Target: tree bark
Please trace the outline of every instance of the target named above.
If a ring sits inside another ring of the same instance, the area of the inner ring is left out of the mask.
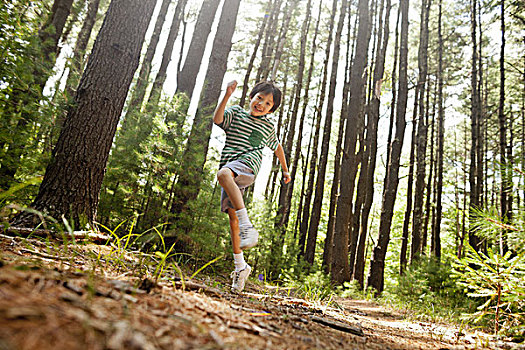
[[[390,154],[392,138],[393,127],[395,118],[396,105],[397,91],[397,68],[398,62],[399,40],[399,27],[400,11],[398,7],[396,22],[395,36],[394,61],[392,71],[392,95],[390,111],[389,125],[387,141],[386,150],[386,158],[385,165],[388,165],[390,162]],[[384,180],[383,182],[386,184],[388,176],[388,166],[386,166]],[[404,255],[400,255],[405,257],[405,266],[406,264],[406,246]]]
[[[399,180],[398,176],[399,172],[401,151],[403,143],[406,123],[405,119],[408,90],[407,72],[408,50],[408,14],[409,0],[401,0],[400,4],[401,18],[401,32],[399,66],[399,89],[398,102],[396,106],[396,128],[395,137],[392,143],[388,176],[383,196],[378,239],[375,247],[374,247],[367,284],[371,287],[375,289],[377,294],[382,293],[384,286],[384,278],[385,258],[390,237],[390,230],[393,216],[393,212]]]
[[[506,151],[507,145],[506,136],[507,132],[506,119],[504,111],[505,97],[505,41],[505,15],[504,10],[505,4],[504,0],[500,0],[501,11],[500,15],[501,27],[501,47],[499,63],[500,83],[500,88],[498,112],[499,136],[500,167],[501,179],[500,202],[500,211],[503,222],[508,223],[511,211],[509,198],[511,193],[511,184],[510,175],[511,171],[508,167],[508,162],[510,158],[507,157]],[[500,255],[505,254],[508,249],[508,246],[506,240],[507,231],[502,229],[500,233],[499,242]]]
[[[124,120],[124,126],[126,123],[126,119],[130,117],[133,113],[137,114],[140,113],[141,108],[149,81],[150,71],[151,73],[152,62],[159,40],[163,25],[164,25],[166,16],[171,0],[162,0],[161,6],[157,17],[152,35],[140,69],[139,75],[130,100]]]
[[[333,254],[333,238],[336,218],[335,213],[339,193],[341,166],[341,160],[345,126],[345,116],[347,113],[350,88],[350,83],[351,65],[354,55],[354,50],[355,46],[350,44],[355,36],[357,26],[354,26],[353,36],[351,37],[352,30],[351,9],[351,4],[349,4],[348,13],[349,13],[346,54],[345,73],[344,83],[342,97],[343,101],[341,111],[337,141],[334,159],[334,174],[330,194],[330,203],[326,236],[324,244],[323,257],[322,265],[326,273],[330,272]],[[350,45],[353,48],[350,50]]]
[[[326,88],[328,81],[328,68],[332,38],[332,34],[335,21],[336,1],[333,1],[332,12],[329,25],[328,38],[325,49],[325,55],[323,67],[323,76],[321,84],[321,89],[318,103],[316,103],[316,118],[315,132],[312,155],[310,162],[310,171],[305,202],[300,229],[300,237],[304,237],[305,241],[309,238],[308,230],[310,218],[310,212],[314,213],[310,209],[310,205],[312,198],[317,165],[318,151],[318,144],[320,135],[321,123],[321,116],[325,100]],[[302,257],[305,251],[304,242],[299,241],[299,255]]]
[[[86,50],[96,19],[99,7],[100,0],[90,0],[83,25],[77,38],[71,59],[68,76],[66,82],[66,96],[72,97],[77,86],[78,80],[78,75],[82,72]]]
[[[275,44],[275,40],[279,16],[282,0],[277,0],[274,4],[273,9],[270,15],[269,24],[270,24],[267,28],[263,45],[261,61],[258,68],[256,76],[256,81],[265,80],[269,74],[270,66],[270,62],[272,57]]]
[[[351,272],[348,260],[348,233],[351,216],[352,205],[357,167],[357,158],[355,152],[356,148],[357,134],[356,126],[362,116],[362,107],[365,82],[364,75],[370,36],[369,0],[359,0],[358,5],[359,17],[355,54],[352,66],[349,106],[346,117],[346,124],[344,148],[341,166],[341,175],[340,194],[337,204],[333,246],[333,255],[331,267],[331,280],[338,284],[349,281]]]
[[[411,258],[411,263],[415,262],[421,254],[422,248],[422,222],[425,185],[426,159],[426,151],[428,127],[424,117],[425,113],[425,95],[428,84],[426,83],[428,66],[428,22],[431,0],[422,0],[420,35],[420,39],[418,57],[418,65],[419,73],[416,91],[416,96],[419,100],[419,119],[417,135],[416,154],[417,167],[416,172],[416,179],[414,195],[414,207],[412,229]]]
[[[156,106],[162,94],[162,89],[167,76],[167,69],[172,57],[174,44],[177,37],[185,6],[186,6],[187,0],[178,0],[171,25],[167,41],[162,57],[162,61],[154,82],[147,102],[149,106]],[[191,94],[187,96],[191,101]]]
[[[284,149],[288,160],[289,167],[291,170],[291,175],[292,181],[286,186],[281,187],[278,210],[277,215],[279,219],[278,224],[282,231],[285,230],[288,222],[293,191],[295,181],[294,180],[297,173],[297,166],[301,149],[302,135],[304,123],[304,115],[299,120],[299,127],[294,155],[291,159],[292,148],[295,135],[295,127],[299,110],[301,92],[302,90],[305,65],[306,43],[311,14],[311,0],[308,0],[306,10],[306,17],[303,23],[301,31],[301,38],[299,62],[297,71],[293,105],[291,112],[290,124]]]
[[[220,0],[205,0],[202,4],[197,20],[191,41],[189,45],[189,49],[182,69],[177,76],[177,92],[182,92],[187,94],[189,100],[191,100],[196,80],[202,60],[207,42]]]
[[[358,281],[361,288],[364,287],[365,252],[368,227],[368,219],[373,201],[374,189],[374,181],[377,153],[377,137],[380,107],[381,85],[383,80],[386,52],[388,45],[390,29],[389,22],[390,24],[391,1],[387,0],[385,17],[384,18],[384,23],[380,15],[379,34],[378,42],[380,46],[376,56],[373,82],[374,90],[369,111],[370,124],[367,145],[369,149],[369,162],[367,172],[367,178],[365,196],[360,223],[359,238],[356,256],[353,273],[353,279]],[[381,30],[383,30],[383,34],[381,36]]]
[[[346,16],[347,8],[347,0],[342,0],[340,10],[339,18],[334,40],[334,47],[331,71],[330,83],[328,96],[327,105],[319,163],[318,178],[316,183],[315,194],[308,233],[307,244],[305,252],[305,259],[309,264],[313,264],[318,230],[321,214],[322,205],[324,194],[324,186],[326,173],[326,169],[328,161],[328,154],[331,132],[334,107],[335,91],[337,79],[341,36]],[[333,10],[334,16],[336,11],[334,5]]]
[[[293,1],[289,7],[285,19],[282,29],[281,35],[279,41],[275,54],[273,66],[271,71],[270,80],[275,82],[277,75],[277,71],[281,61],[281,58],[286,40],[287,34],[289,27],[292,15],[294,11],[299,3],[299,0],[291,0]],[[307,5],[309,9],[310,6]]]
[[[366,177],[368,174],[368,169],[370,153],[369,140],[369,133],[372,122],[370,112],[371,101],[374,89],[373,84],[374,76],[365,70],[365,79],[362,80],[367,82],[363,90],[362,105],[358,119],[358,139],[359,147],[356,167],[359,167],[359,177],[357,183],[357,187],[354,204],[353,213],[351,211],[348,231],[349,247],[349,257],[350,279],[352,275],[355,265],[355,261],[359,237],[361,214],[366,194]],[[382,35],[381,28],[379,28],[379,22],[381,22],[384,10],[384,0],[382,0],[377,14],[377,0],[374,0],[370,6],[373,11],[370,11],[370,23],[374,23],[368,34],[371,38],[373,31],[373,37],[370,67],[375,65],[376,54],[381,50],[380,46],[381,44],[379,36]],[[368,56],[364,66],[368,66]]]
[[[434,227],[433,222],[435,219],[435,207],[431,205],[432,200],[432,196],[434,196],[433,202],[435,203],[436,183],[436,172],[434,152],[435,148],[436,110],[436,91],[434,91],[432,105],[432,116],[430,120],[430,94],[431,90],[430,81],[428,83],[426,97],[425,116],[427,127],[431,127],[430,135],[428,143],[430,148],[429,170],[426,187],[425,209],[423,214],[422,235],[422,248],[421,253],[426,256],[426,248],[428,244],[428,235],[429,221],[432,227]],[[431,252],[432,250],[433,241],[431,237]]]
[[[72,218],[74,227],[81,227],[88,223],[92,225],[95,219],[99,195],[107,160],[119,119],[133,76],[139,64],[140,52],[148,25],[155,5],[155,1],[136,1],[112,0],[101,29],[99,33],[77,91],[74,106],[69,112],[53,153],[53,158],[47,169],[35,201],[31,207],[59,220],[63,217]],[[16,218],[15,224],[33,228],[37,223],[38,219],[34,214],[25,212]]]
[[[356,150],[357,132],[356,126],[359,122],[358,118],[362,117],[361,112],[365,82],[363,78],[365,67],[367,60],[368,44],[370,39],[369,8],[368,0],[359,0],[358,6],[359,16],[359,22],[357,31],[356,52],[352,67],[352,74],[350,78],[350,99],[349,103],[346,123],[345,140],[341,169],[341,184],[340,195],[337,202],[336,218],[334,236],[332,265],[330,273],[332,281],[339,284],[349,280],[351,271],[348,262],[348,231],[351,218],[352,202],[354,193],[357,164]]]
[[[476,16],[477,6],[477,0],[471,0],[472,7],[471,12],[471,33],[472,43],[471,80],[471,139],[470,156],[469,179],[470,188],[469,219],[470,223],[469,236],[469,245],[479,252],[481,248],[480,238],[475,234],[473,226],[473,220],[475,220],[475,210],[479,208],[478,181],[482,180],[477,178],[477,154],[476,150],[479,142],[479,137],[478,133],[479,129],[478,125],[480,112],[479,109],[480,104],[478,86],[477,55],[477,38],[476,34],[477,28],[477,20]]]
[[[414,114],[412,120],[411,145],[409,160],[409,167],[407,183],[407,201],[403,223],[401,251],[400,256],[400,274],[403,275],[407,262],[407,255],[409,236],[409,226],[412,213],[413,195],[413,189],[414,167],[415,161],[416,139],[416,133],[418,122],[416,114],[418,100],[416,91],[416,95],[414,105]]]
[[[228,56],[231,50],[233,33],[234,33],[240,0],[225,0],[222,10],[216,35],[214,39],[212,52],[205,78],[204,87],[199,104],[181,163],[181,168],[185,170],[180,173],[171,212],[178,215],[182,220],[181,225],[187,230],[191,225],[191,218],[183,215],[187,210],[188,202],[195,199],[199,192],[203,175],[203,169],[206,158],[213,121],[211,117],[221,92],[221,88],[227,65]]]
[[[437,94],[438,117],[437,132],[437,139],[438,143],[436,152],[437,156],[436,166],[437,183],[435,220],[433,230],[433,255],[439,260],[441,256],[441,230],[442,208],[443,167],[444,139],[444,118],[443,93],[443,46],[442,23],[442,0],[439,0],[438,15],[438,49]],[[459,223],[458,221],[457,229],[459,234]],[[459,208],[459,202],[456,207]]]

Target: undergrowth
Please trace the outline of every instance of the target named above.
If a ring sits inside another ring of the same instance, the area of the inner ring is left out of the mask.
[[[432,258],[422,257],[418,262],[411,265],[407,268],[403,275],[397,275],[393,287],[385,291],[378,300],[382,303],[389,304],[397,308],[403,309],[408,317],[418,320],[435,321],[442,321],[463,323],[462,315],[475,310],[476,304],[472,299],[468,298],[463,288],[458,282],[457,276],[453,275],[452,261],[451,256],[440,262]]]

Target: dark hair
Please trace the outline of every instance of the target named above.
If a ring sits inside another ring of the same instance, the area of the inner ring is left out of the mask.
[[[261,92],[267,94],[273,94],[273,100],[274,104],[270,111],[270,113],[278,109],[281,103],[281,98],[282,94],[280,90],[273,82],[267,81],[261,81],[255,85],[249,95],[251,100],[257,93]]]

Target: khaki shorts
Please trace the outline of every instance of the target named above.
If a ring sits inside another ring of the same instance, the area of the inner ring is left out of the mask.
[[[255,179],[255,176],[252,169],[242,162],[237,160],[231,162],[224,165],[223,168],[227,168],[231,170],[234,174],[234,180],[240,190],[242,195],[244,195],[245,189],[254,183]],[[221,212],[228,212],[228,208],[235,209],[233,206],[227,194],[221,186]]]

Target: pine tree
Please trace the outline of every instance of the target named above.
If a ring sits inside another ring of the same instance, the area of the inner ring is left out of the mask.
[[[393,209],[396,197],[399,180],[398,176],[399,172],[401,151],[404,139],[406,110],[408,90],[407,72],[408,50],[408,16],[409,0],[403,0],[400,2],[401,22],[400,49],[399,62],[399,79],[398,102],[396,106],[396,130],[394,139],[391,146],[390,155],[390,159],[388,175],[383,195],[379,231],[379,236],[374,247],[367,284],[370,287],[374,288],[378,294],[384,290],[384,280],[385,258],[390,238],[390,231],[393,215]]]
[[[95,219],[99,196],[107,160],[119,119],[131,81],[139,63],[140,53],[146,31],[155,6],[155,0],[141,1],[113,0],[110,5],[76,93],[74,107],[69,111],[53,153],[53,158],[47,169],[38,194],[31,207],[59,220],[64,216],[72,219],[73,227],[81,227],[88,223],[92,225]],[[30,212],[23,212],[15,220],[14,224],[30,227],[35,227],[39,218]]]
[[[308,232],[307,246],[305,252],[305,260],[312,265],[314,261],[318,229],[321,216],[321,212],[324,193],[324,186],[328,161],[328,152],[329,148],[334,110],[335,89],[337,80],[337,76],[341,38],[347,11],[347,0],[342,0],[340,7],[340,11],[334,41],[334,46],[329,89],[327,102],[327,106],[323,131],[323,135],[317,180],[315,189],[315,193]],[[335,8],[333,12],[335,14]]]
[[[359,21],[356,42],[355,56],[352,66],[350,96],[348,111],[346,117],[346,126],[343,157],[342,156],[340,196],[337,203],[336,215],[337,219],[335,224],[332,262],[331,267],[331,280],[341,285],[344,281],[349,281],[351,272],[347,257],[348,253],[349,237],[348,232],[351,221],[351,214],[357,167],[356,147],[357,135],[356,125],[361,114],[364,90],[367,81],[363,79],[367,59],[371,28],[370,24],[368,0],[358,0]]]
[[[418,53],[418,82],[416,88],[416,99],[419,99],[418,104],[419,111],[418,112],[419,119],[416,146],[416,158],[417,162],[416,181],[414,195],[414,207],[412,229],[411,263],[415,261],[422,252],[422,226],[425,183],[427,138],[428,130],[428,124],[424,117],[426,115],[425,108],[425,95],[429,85],[427,81],[428,61],[428,22],[431,0],[422,0],[421,14],[420,41]]]
[[[202,4],[197,20],[187,55],[182,69],[177,76],[177,92],[182,92],[187,94],[189,100],[191,100],[196,80],[204,53],[208,36],[211,31],[211,27],[213,23],[220,0],[205,0]]]
[[[391,8],[391,1],[387,0],[385,5],[386,13],[383,21],[382,10],[380,13],[380,20],[378,28],[379,32],[377,55],[375,59],[375,65],[373,81],[373,93],[369,111],[369,120],[370,118],[369,130],[367,134],[367,147],[369,150],[369,163],[367,169],[365,198],[361,215],[358,245],[353,272],[353,279],[358,281],[360,286],[364,287],[365,248],[369,223],[368,220],[373,201],[374,187],[374,178],[376,165],[377,149],[377,134],[378,128],[381,91],[381,86],[383,79],[386,56],[386,51],[388,46],[390,29],[389,25]]]
[[[190,218],[184,216],[188,209],[188,202],[195,199],[199,192],[202,181],[203,169],[206,160],[213,119],[211,117],[220,94],[224,76],[226,72],[228,56],[231,50],[232,38],[235,28],[240,0],[226,0],[223,6],[216,35],[214,39],[212,52],[205,78],[204,88],[193,123],[191,132],[182,158],[178,181],[176,187],[171,212],[181,219],[180,226],[187,230],[191,227]]]

